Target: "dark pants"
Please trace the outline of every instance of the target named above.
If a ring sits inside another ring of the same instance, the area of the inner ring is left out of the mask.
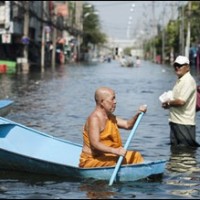
[[[196,126],[192,125],[186,125],[178,124],[170,122],[169,124],[170,126],[170,141],[171,145],[176,146],[188,146],[199,147],[200,145],[200,144],[197,143],[195,139],[196,135]]]

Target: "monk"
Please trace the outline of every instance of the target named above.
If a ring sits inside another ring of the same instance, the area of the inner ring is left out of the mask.
[[[146,112],[147,109],[145,105],[140,106],[137,113],[131,119],[127,120],[117,117],[113,113],[116,107],[116,100],[115,91],[110,88],[106,87],[99,87],[95,92],[95,96],[96,106],[94,110],[87,119],[83,129],[83,147],[82,152],[80,156],[80,160],[79,167],[85,168],[98,167],[111,166],[115,166],[118,160],[119,156],[124,156],[122,164],[127,164],[140,163],[144,161],[142,156],[139,152],[135,151],[126,151],[122,146],[122,141],[120,135],[119,128],[130,130],[134,125],[138,117],[141,112]]]

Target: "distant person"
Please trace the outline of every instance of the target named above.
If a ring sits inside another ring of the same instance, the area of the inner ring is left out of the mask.
[[[138,55],[136,58],[136,67],[140,67],[141,63],[140,57]]]
[[[111,61],[111,57],[112,56],[108,55],[107,62],[110,63]]]
[[[138,117],[141,112],[146,112],[147,109],[146,106],[140,106],[137,113],[130,119],[126,120],[115,116],[113,113],[116,107],[116,99],[115,92],[111,89],[107,87],[101,87],[96,90],[95,95],[96,106],[93,112],[88,117],[84,126],[83,133],[83,147],[82,152],[80,156],[80,161],[79,166],[85,168],[90,167],[114,166],[117,162],[120,155],[124,157],[122,164],[126,164],[139,163],[143,162],[143,157],[139,152],[135,151],[126,151],[122,146],[122,142],[119,130],[119,128],[126,129],[128,130],[132,128]]]
[[[174,69],[176,74],[178,78],[173,88],[172,93],[172,99],[162,103],[162,107],[165,109],[169,109],[169,115],[170,137],[170,141],[171,145],[176,146],[191,146],[195,147],[200,146],[195,140],[196,136],[196,128],[195,124],[196,110],[196,98],[197,94],[196,89],[196,83],[194,79],[190,73],[190,66],[189,59],[184,56],[179,56],[175,59],[174,64]]]
[[[120,58],[120,63],[122,67],[126,67],[127,65],[127,61],[125,57],[126,56],[122,56],[121,60]]]

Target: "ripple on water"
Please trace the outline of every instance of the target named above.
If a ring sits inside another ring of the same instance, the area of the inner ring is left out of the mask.
[[[117,62],[113,61],[112,63],[103,63],[99,65],[92,66],[74,65],[64,65],[56,67],[56,71],[46,69],[45,73],[36,72],[29,74],[18,74],[15,76],[0,76],[0,82],[1,96],[8,96],[14,99],[15,103],[11,113],[6,117],[12,120],[48,133],[52,135],[82,144],[82,128],[87,116],[93,109],[95,105],[94,98],[94,91],[102,85],[111,87],[115,90],[117,99],[117,106],[115,114],[125,118],[133,116],[141,104],[147,104],[148,108],[147,112],[143,117],[137,129],[129,147],[140,151],[146,160],[168,159],[166,169],[161,179],[131,182],[115,183],[111,188],[107,182],[86,180],[82,181],[65,180],[48,177],[49,180],[41,176],[33,176],[24,173],[16,176],[16,173],[6,172],[0,174],[0,197],[13,199],[20,198],[25,199],[29,198],[68,199],[72,198],[77,199],[87,198],[118,199],[140,198],[147,199],[157,199],[162,198],[166,199],[181,198],[185,199],[192,198],[198,198],[200,194],[199,184],[200,180],[200,150],[182,152],[172,151],[169,144],[169,136],[168,111],[162,109],[161,104],[158,98],[164,91],[168,91],[173,85],[176,79],[173,69],[170,67],[144,61],[140,68],[131,68],[121,67]],[[123,143],[125,143],[131,131],[121,131]],[[200,141],[200,125],[197,123],[197,140]],[[200,120],[200,115],[197,113],[197,122]]]

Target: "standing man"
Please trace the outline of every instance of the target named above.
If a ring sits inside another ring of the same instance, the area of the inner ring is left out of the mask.
[[[200,146],[195,140],[196,136],[196,128],[195,124],[196,110],[196,95],[197,97],[196,88],[196,83],[194,79],[190,73],[190,66],[189,59],[184,56],[178,56],[174,62],[174,69],[176,74],[178,78],[173,88],[172,93],[172,99],[161,104],[164,109],[169,109],[169,115],[170,137],[170,142],[172,146],[191,146],[196,147]]]
[[[123,119],[115,116],[113,113],[116,107],[116,101],[115,92],[111,88],[105,87],[101,87],[96,90],[95,95],[96,106],[94,110],[87,119],[83,129],[83,147],[82,152],[80,156],[80,161],[79,166],[84,168],[87,167],[94,167],[111,166],[115,166],[120,155],[124,157],[122,164],[126,164],[139,163],[143,162],[143,158],[139,151],[126,151],[122,146],[122,142],[119,130],[121,128],[129,130],[133,127],[138,117],[141,112],[146,112],[147,109],[146,106],[140,106],[137,112],[133,117],[128,120]]]

